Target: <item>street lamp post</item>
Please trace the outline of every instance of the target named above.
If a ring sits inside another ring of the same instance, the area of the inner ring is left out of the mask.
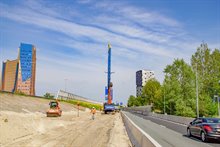
[[[218,115],[220,118],[220,109],[219,104],[220,96],[220,92],[218,95],[218,99],[217,97],[218,101]],[[218,82],[218,83],[220,87],[220,79]]]
[[[69,79],[64,79],[65,81],[65,93],[67,89],[66,90],[67,86],[67,80]]]
[[[164,114],[166,114],[165,109],[165,85],[164,88]]]
[[[165,90],[166,77],[167,77],[167,73],[165,74],[164,85],[164,113],[166,116],[166,109],[165,105],[166,105],[165,101],[166,95],[165,97],[166,91],[165,92],[166,88]]]
[[[218,103],[218,113],[220,118],[220,109],[219,102],[220,98],[219,100],[220,96],[217,97]]]
[[[198,92],[198,81],[197,68],[197,63],[196,65],[196,105],[197,115],[197,119],[199,116],[199,105]]]

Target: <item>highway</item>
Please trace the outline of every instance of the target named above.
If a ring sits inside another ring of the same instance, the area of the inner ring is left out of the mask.
[[[197,138],[190,137],[192,138],[190,138],[186,136],[186,126],[168,121],[167,121],[149,116],[144,116],[139,114],[135,114],[135,115],[128,112],[123,112],[127,117],[131,119],[134,123],[150,136],[163,147],[219,147],[220,145],[219,143],[212,141],[209,143],[204,143],[200,140]]]

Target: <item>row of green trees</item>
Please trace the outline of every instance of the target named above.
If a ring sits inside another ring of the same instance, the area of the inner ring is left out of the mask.
[[[216,48],[213,52],[209,49],[207,44],[203,43],[191,57],[191,63],[187,64],[183,59],[175,59],[171,65],[167,65],[164,71],[165,75],[163,83],[161,84],[155,79],[149,80],[143,88],[142,96],[138,97],[130,96],[128,100],[128,106],[140,106],[144,105],[153,104],[153,110],[160,113],[165,113],[173,115],[178,115],[182,116],[195,117],[196,115],[196,80],[198,84],[199,110],[199,116],[213,116],[217,115],[218,111],[217,106],[217,100],[213,98],[216,95],[220,95],[220,83],[219,85],[220,77],[220,50]]]

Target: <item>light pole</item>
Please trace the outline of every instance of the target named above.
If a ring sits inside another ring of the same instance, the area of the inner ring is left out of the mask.
[[[219,102],[220,98],[219,100],[220,96],[218,95],[214,95],[214,99],[216,99],[218,103],[217,102],[218,108],[218,114],[220,118],[220,111]]]
[[[196,64],[196,107],[197,115],[197,119],[199,116],[199,105],[198,92],[198,81],[197,68],[197,62]]]
[[[67,80],[69,79],[64,79],[65,81],[65,93],[67,89],[66,90],[67,86]]]
[[[164,89],[164,114],[166,114],[165,109],[165,86]]]
[[[218,113],[220,118],[220,109],[219,102],[220,98],[219,100],[220,96],[220,94],[219,94],[217,99],[218,101]],[[218,83],[219,83],[219,87],[220,85],[220,79]]]
[[[220,111],[219,102],[220,98],[219,100],[220,96],[218,95],[214,95],[214,100],[217,100],[218,110],[218,115],[220,118]]]

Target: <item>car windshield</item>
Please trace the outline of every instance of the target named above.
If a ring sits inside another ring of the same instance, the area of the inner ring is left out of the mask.
[[[209,123],[220,123],[220,119],[216,118],[207,118],[209,119],[204,119],[204,122]]]

